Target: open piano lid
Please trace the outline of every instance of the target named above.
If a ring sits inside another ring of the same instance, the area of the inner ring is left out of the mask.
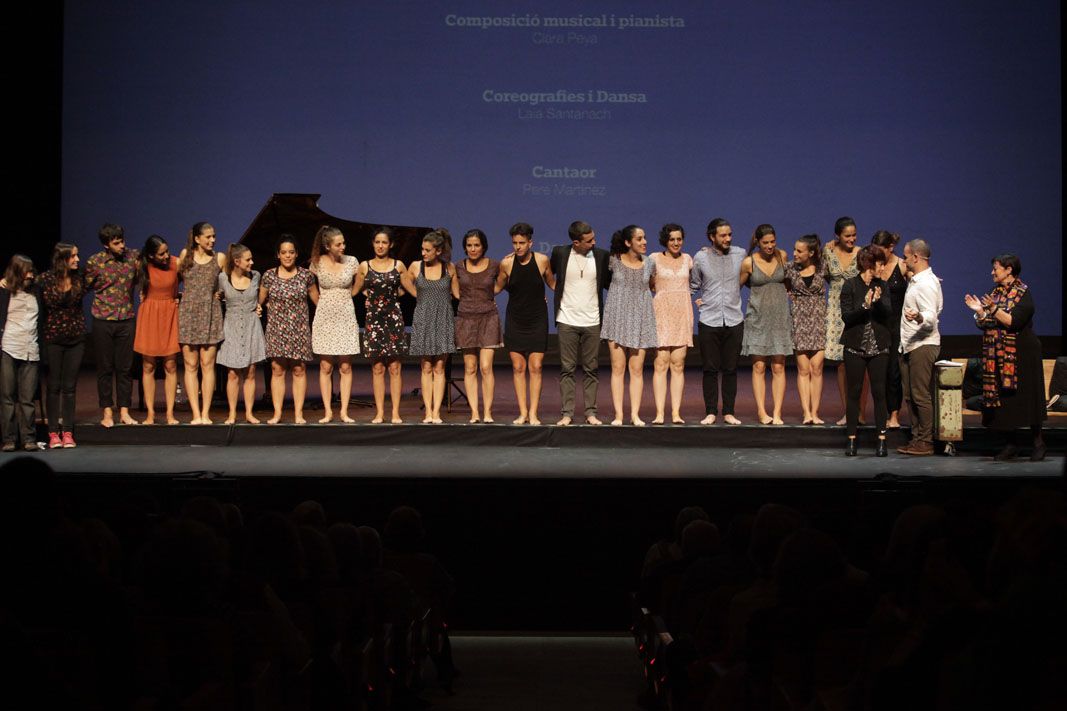
[[[261,272],[277,266],[276,243],[281,234],[290,233],[296,240],[300,254],[298,264],[307,265],[315,235],[323,225],[337,226],[345,234],[346,254],[353,255],[362,262],[373,258],[372,239],[380,223],[367,223],[340,218],[327,214],[317,206],[322,194],[286,193],[274,193],[242,234],[240,242],[250,248],[256,268]],[[388,225],[395,233],[393,256],[407,265],[421,258],[422,237],[433,229],[426,227]],[[400,301],[406,323],[410,324],[415,299],[405,294]],[[363,298],[356,298],[356,305],[360,324],[365,319]]]

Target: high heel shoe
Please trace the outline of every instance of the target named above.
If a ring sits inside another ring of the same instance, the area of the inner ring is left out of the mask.
[[[882,437],[877,440],[876,453],[876,457],[887,457],[887,443],[885,438]]]
[[[1030,461],[1035,462],[1043,461],[1046,455],[1047,449],[1045,444],[1043,442],[1034,445],[1030,457]]]
[[[857,456],[857,449],[856,438],[852,437],[848,438],[845,452],[846,456],[852,457]]]

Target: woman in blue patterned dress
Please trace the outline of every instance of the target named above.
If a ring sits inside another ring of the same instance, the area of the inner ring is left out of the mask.
[[[226,388],[229,411],[225,424],[236,423],[239,385],[243,387],[245,418],[249,424],[259,424],[259,420],[253,415],[256,364],[266,359],[265,341],[259,316],[261,311],[258,301],[260,273],[252,270],[253,260],[251,252],[247,246],[233,243],[228,250],[225,271],[218,276],[219,289],[226,306],[223,329],[224,338],[217,357],[218,364],[229,368]]]
[[[409,353],[421,357],[421,389],[425,412],[423,424],[438,424],[442,422],[440,411],[446,385],[445,362],[448,354],[455,352],[454,317],[451,299],[460,297],[455,269],[448,261],[442,258],[446,248],[445,237],[438,231],[432,231],[424,237],[422,245],[422,260],[411,265],[402,279],[403,288],[418,299],[413,318]]]
[[[307,386],[306,363],[313,360],[308,300],[318,301],[318,289],[314,275],[307,269],[297,265],[298,251],[293,235],[283,234],[277,243],[277,255],[279,266],[266,272],[260,284],[258,301],[267,308],[266,357],[271,360],[271,393],[274,412],[268,423],[275,424],[281,420],[286,388],[286,371],[291,372],[294,407],[294,424],[305,424],[303,409]]]
[[[404,322],[399,300],[402,279],[407,274],[404,264],[390,256],[396,238],[391,228],[384,226],[377,230],[372,240],[373,258],[360,264],[357,272],[354,290],[357,294],[362,291],[366,298],[366,313],[364,337],[364,353],[372,362],[372,383],[376,414],[370,423],[379,424],[384,421],[385,375],[387,368],[390,376],[391,420],[393,424],[403,423],[399,412],[402,391],[401,358],[404,353]]]
[[[629,393],[632,425],[639,426],[646,424],[638,417],[643,389],[643,370],[646,351],[657,347],[657,329],[653,303],[653,295],[655,268],[654,262],[646,257],[647,245],[644,230],[636,225],[630,225],[613,234],[610,251],[609,268],[613,274],[606,298],[602,323],[601,338],[608,341],[611,364],[611,390],[615,415],[611,425],[623,425],[623,404],[624,380],[627,370],[630,375]]]

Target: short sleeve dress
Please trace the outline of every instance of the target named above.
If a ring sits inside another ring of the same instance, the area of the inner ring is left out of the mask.
[[[784,285],[785,277],[784,263],[776,261],[776,266],[771,275],[767,275],[753,262],[752,273],[749,278],[750,294],[746,311],[744,333],[742,341],[741,355],[760,356],[791,355],[793,351],[789,299]]]
[[[221,271],[214,256],[207,262],[201,265],[194,260],[191,267],[181,275],[183,282],[183,292],[178,312],[178,338],[180,344],[214,346],[223,339],[223,319],[221,303],[215,296],[219,284],[218,277]]]
[[[461,349],[472,348],[495,348],[503,346],[499,313],[495,300],[494,287],[499,271],[499,261],[490,259],[486,268],[480,272],[469,272],[466,259],[456,264],[460,295],[459,305],[455,320],[455,331],[456,347]]]
[[[793,295],[792,316],[792,334],[793,346],[796,351],[804,352],[825,350],[826,340],[826,293],[827,287],[824,275],[817,270],[809,277],[801,277],[795,263],[790,262],[786,270],[786,279],[790,283]]]
[[[217,357],[217,363],[225,367],[236,369],[244,369],[265,359],[265,341],[261,323],[256,311],[261,274],[254,270],[251,274],[249,286],[244,289],[237,289],[232,285],[229,275],[221,272],[218,277],[219,288],[225,300],[224,339]]]
[[[655,264],[656,288],[653,302],[657,332],[657,346],[661,348],[688,346],[693,346],[693,306],[690,295],[689,280],[693,262],[691,255],[685,254],[676,259],[660,252],[651,256]]]
[[[643,259],[641,267],[636,268],[626,267],[616,255],[609,257],[609,266],[612,276],[605,303],[600,337],[627,348],[656,348],[658,341],[656,317],[649,282],[655,271],[655,264],[651,258]]]
[[[436,356],[455,352],[455,321],[452,308],[451,281],[446,264],[441,263],[441,276],[433,281],[426,279],[425,274],[426,265],[423,263],[415,280],[417,295],[416,307],[414,311],[409,352],[415,356]]]
[[[315,282],[314,275],[306,268],[298,267],[295,274],[288,278],[282,278],[276,269],[271,269],[263,275],[261,286],[267,293],[266,357],[272,359],[289,359],[307,362],[314,359],[311,340],[308,300],[308,291]]]
[[[312,345],[314,353],[321,355],[352,355],[360,353],[359,331],[351,289],[353,284],[358,263],[355,257],[346,255],[343,259],[341,272],[335,273],[325,270],[318,270],[319,299],[312,327]]]
[[[825,327],[826,337],[825,360],[842,361],[844,356],[844,349],[839,341],[844,330],[844,324],[841,314],[840,297],[842,286],[846,280],[859,274],[855,256],[847,269],[843,269],[832,245],[828,244],[823,250],[824,276],[829,284],[829,294]]]
[[[149,261],[147,268],[149,281],[147,291],[138,308],[134,344],[134,351],[144,356],[157,357],[164,357],[176,354],[180,351],[178,327],[178,266],[179,262],[176,257],[171,257],[168,269],[159,269]]]
[[[376,271],[368,262],[364,290],[366,301],[366,311],[364,345],[367,357],[372,359],[397,358],[404,356],[404,325],[398,290],[402,281],[394,260],[393,268],[385,272]]]

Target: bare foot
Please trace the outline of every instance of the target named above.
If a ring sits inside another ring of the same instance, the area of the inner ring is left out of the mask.
[[[247,423],[252,424],[260,424],[260,420],[250,413],[246,413],[245,419]]]
[[[784,421],[779,417],[774,417],[771,422],[772,425],[784,425]]]
[[[341,421],[345,423],[353,423],[356,421],[347,414],[348,413],[343,412],[340,415]]]
[[[431,420],[432,424],[442,424],[443,420],[439,417],[436,417]]]
[[[723,416],[724,422],[730,425],[739,425],[743,423],[732,414],[727,414]]]
[[[398,415],[394,415],[391,419],[391,423],[394,424],[403,424],[403,422],[402,418]]]
[[[899,421],[894,419],[895,420],[888,420],[886,423],[886,429],[899,429],[900,425]]]
[[[477,415],[472,415],[470,419],[469,420],[469,424],[475,424],[479,422],[479,419]]]
[[[634,426],[644,427],[646,423],[637,416],[633,416],[631,421]]]
[[[707,414],[700,422],[701,425],[711,425],[715,423],[716,419],[716,414]]]
[[[380,424],[384,422],[384,415],[376,415],[370,422],[370,424]]]
[[[485,415],[487,416],[483,416],[483,423],[487,424],[491,424],[496,423],[491,415]]]
[[[172,414],[167,414],[167,425],[175,425],[180,424],[180,421]]]
[[[422,423],[425,424],[433,424],[433,417],[429,415],[428,415],[423,419]]]
[[[836,423],[837,426],[843,426],[847,424],[847,420],[846,416],[842,416]]]
[[[104,408],[102,418],[100,422],[101,425],[106,428],[110,428],[114,426],[113,413],[111,408]]]
[[[542,424],[541,420],[535,415],[531,415],[529,418],[529,423],[534,426],[538,426]]]
[[[333,418],[331,411],[327,411],[324,415],[318,422],[322,424],[330,423]]]
[[[760,424],[764,425],[768,425],[772,423],[773,419],[768,415],[764,414],[765,415],[759,415],[758,417]]]
[[[652,424],[659,425],[664,424],[666,418],[662,415],[658,415],[652,420]]]
[[[824,423],[824,421],[817,416],[818,415],[813,415],[812,418],[812,424],[819,425],[825,424]]]
[[[228,417],[226,420],[224,420],[223,424],[228,425],[234,425],[236,422],[236,415]]]
[[[210,418],[206,416],[202,416],[201,419],[201,424],[206,425],[211,425],[214,423],[213,422]]]
[[[272,417],[267,420],[267,424],[278,424],[281,419],[281,413],[275,413]]]
[[[202,424],[202,422],[200,418],[195,418],[191,419],[189,424],[192,425],[198,425]]]
[[[623,420],[619,417],[616,417],[616,418],[612,420],[610,424],[613,426],[620,426],[623,424]]]
[[[527,417],[526,415],[521,415],[512,421],[512,425],[521,425],[526,423]]]
[[[813,419],[809,416],[805,416],[802,421],[802,425],[808,425],[813,424]]]
[[[127,425],[136,425],[140,423],[133,418],[125,408],[121,408],[120,411],[120,423]]]
[[[306,424],[306,419],[301,415],[297,415],[295,416],[294,417],[294,422],[295,424],[299,424],[301,425]]]
[[[596,415],[591,415],[586,418],[586,422],[590,425],[598,426],[604,423],[595,416]]]
[[[153,412],[148,412],[144,420],[143,419],[143,424],[147,425],[151,425],[155,424],[155,417]]]
[[[569,416],[564,416],[555,424],[558,426],[569,426],[573,419]]]
[[[678,414],[672,414],[672,424],[685,424],[684,419]]]

